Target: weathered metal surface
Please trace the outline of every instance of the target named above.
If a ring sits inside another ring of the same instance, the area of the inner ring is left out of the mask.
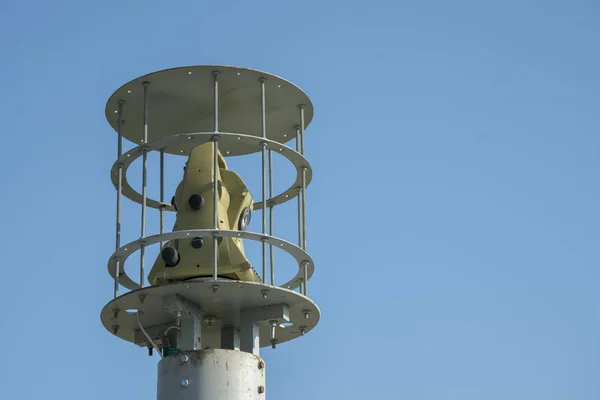
[[[264,361],[259,357],[249,353],[233,350],[211,349],[186,352],[166,357],[158,363],[158,371],[157,400],[262,400],[266,398],[265,387],[265,374]]]

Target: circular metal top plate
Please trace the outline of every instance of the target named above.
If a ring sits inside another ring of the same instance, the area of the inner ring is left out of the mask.
[[[214,293],[212,287],[216,282],[211,280],[201,281],[193,281],[143,288],[128,293],[114,299],[105,306],[101,313],[101,321],[107,330],[114,334],[113,326],[119,325],[116,336],[134,343],[138,342],[136,333],[139,329],[136,315],[125,312],[125,310],[141,310],[140,321],[152,337],[159,331],[155,328],[174,323],[174,316],[163,310],[163,300],[165,296],[177,294],[198,305],[206,315],[215,317],[217,322],[211,328],[203,324],[202,334],[218,333],[221,326],[233,326],[239,329],[241,312],[245,309],[262,307],[284,303],[288,305],[290,322],[294,325],[284,328],[277,328],[275,337],[279,344],[301,336],[301,328],[306,333],[313,329],[320,320],[320,311],[317,305],[309,298],[295,291],[258,283],[224,280],[217,280],[219,287]],[[260,347],[271,346],[269,321],[258,322],[260,335]],[[115,320],[113,310],[120,310]],[[267,298],[263,297],[263,290],[267,290]],[[143,304],[140,300],[141,294],[144,299]],[[310,318],[306,318],[307,311]]]
[[[144,134],[143,115],[144,82],[148,82],[148,141],[152,141],[168,136],[185,133],[214,131],[214,94],[213,71],[219,71],[219,131],[238,132],[254,136],[262,136],[261,113],[261,85],[259,79],[265,78],[266,128],[267,138],[284,143],[296,137],[296,127],[300,125],[300,104],[305,106],[305,129],[313,118],[312,103],[306,94],[295,85],[274,75],[250,69],[224,66],[191,66],[169,69],[148,74],[133,80],[119,88],[108,100],[105,111],[107,120],[116,132],[118,128],[118,102],[123,101],[122,136],[136,144],[142,143]],[[259,147],[252,149],[248,147],[230,152],[231,156],[251,153],[260,151]],[[167,153],[180,154],[180,150],[166,148]]]

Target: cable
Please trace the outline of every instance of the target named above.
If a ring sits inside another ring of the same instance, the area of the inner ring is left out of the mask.
[[[164,335],[166,336],[170,330],[175,329],[181,331],[181,328],[177,326],[174,325],[169,327],[165,330]]]
[[[158,347],[150,337],[142,325],[140,319],[139,315],[142,313],[139,309],[136,313],[137,320],[140,328],[142,332],[147,339],[153,347],[157,352],[161,358],[162,360],[163,356]]]

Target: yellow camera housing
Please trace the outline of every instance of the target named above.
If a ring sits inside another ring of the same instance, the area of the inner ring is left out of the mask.
[[[191,152],[185,167],[183,180],[178,186],[172,202],[177,214],[173,231],[196,229],[213,229],[214,179],[214,143],[210,142],[195,147]],[[150,284],[156,285],[196,278],[212,276],[213,245],[212,238],[205,239],[198,237],[187,239],[178,239],[165,243],[148,276]],[[244,182],[235,172],[228,170],[224,157],[218,152],[218,228],[225,230],[245,230],[249,222],[254,201]],[[237,280],[256,282],[260,280],[257,274],[248,261],[245,255],[242,239],[219,237],[217,249],[217,261],[219,277]]]

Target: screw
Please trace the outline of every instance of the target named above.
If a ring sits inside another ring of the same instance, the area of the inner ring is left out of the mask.
[[[271,329],[271,340],[272,348],[275,349],[276,347],[277,340],[275,338],[277,323],[277,321],[276,320],[272,320],[270,321]]]
[[[265,365],[264,361],[260,360],[258,365],[259,369],[263,369],[265,366]]]
[[[264,385],[263,387],[262,385],[258,387],[258,393],[261,394],[265,392],[265,390]]]
[[[183,379],[181,382],[181,386],[186,387],[189,385],[189,380],[187,379]]]
[[[264,299],[267,299],[268,294],[268,290],[262,290],[261,293]]]
[[[185,354],[180,356],[180,360],[182,364],[188,362],[189,360],[189,356]]]
[[[144,294],[140,294],[139,297],[140,303],[142,303],[143,304],[146,298],[146,295]]]

